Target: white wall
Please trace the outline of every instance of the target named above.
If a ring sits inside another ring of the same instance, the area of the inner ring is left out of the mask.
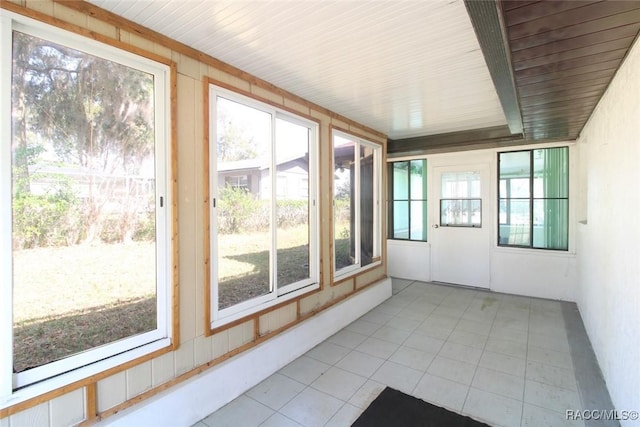
[[[578,275],[576,257],[573,253],[538,250],[532,250],[509,248],[493,248],[491,256],[491,291],[568,301],[576,301]]]
[[[586,186],[582,186],[583,211],[577,215],[587,224],[580,224],[577,239],[578,248],[579,292],[577,303],[608,387],[613,403],[618,410],[640,410],[640,151],[640,46],[637,40],[624,63],[583,131],[578,144],[581,171],[580,175],[587,180]],[[634,425],[633,421],[623,421],[623,425]]]
[[[393,277],[427,282],[431,280],[430,261],[431,252],[429,243],[398,240],[387,240],[387,247],[388,274]]]
[[[574,244],[576,229],[575,221],[571,222],[569,239],[570,243],[570,251],[553,251],[498,247],[495,228],[497,223],[495,203],[497,199],[497,149],[464,152],[427,156],[428,181],[433,183],[433,167],[442,166],[472,164],[488,164],[491,172],[489,182],[491,187],[489,199],[489,218],[483,219],[483,224],[490,228],[490,252],[487,258],[490,265],[489,289],[497,292],[569,301],[576,301],[578,286],[577,263]],[[388,240],[388,271],[390,276],[414,280],[428,281],[433,280],[432,273],[433,247],[429,243]],[[438,214],[437,197],[429,196],[429,222],[428,237],[433,231],[431,226]],[[575,198],[577,191],[571,193],[570,210],[570,217],[575,218],[575,205],[580,205]],[[579,188],[576,184],[577,173],[572,172],[570,179],[570,189]],[[570,162],[575,165],[573,158],[577,154],[574,146],[570,146]],[[550,144],[513,148],[524,149],[546,147]],[[429,185],[432,195],[437,187]]]

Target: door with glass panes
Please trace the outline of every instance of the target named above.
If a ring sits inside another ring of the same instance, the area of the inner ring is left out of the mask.
[[[433,281],[485,288],[490,287],[490,253],[491,237],[490,164],[472,164],[470,165],[451,165],[434,167],[430,193],[436,196],[431,198],[431,239],[432,245],[431,264]]]

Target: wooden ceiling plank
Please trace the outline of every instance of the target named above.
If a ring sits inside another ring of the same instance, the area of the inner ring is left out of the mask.
[[[567,90],[574,90],[587,89],[591,87],[599,87],[608,85],[611,77],[609,73],[606,77],[586,80],[575,80],[571,79],[570,81],[563,79],[523,86],[519,88],[519,92],[521,99],[526,97]],[[586,77],[590,77],[587,73]]]
[[[588,106],[583,106],[578,109],[574,109],[570,107],[566,107],[565,109],[559,109],[556,111],[546,111],[534,113],[529,113],[523,116],[525,120],[528,125],[539,122],[544,121],[552,120],[556,120],[561,117],[589,117],[594,107],[590,105]]]
[[[558,111],[552,109],[561,109],[565,107],[574,108],[578,108],[585,107],[591,105],[595,105],[601,97],[599,96],[592,96],[583,98],[566,101],[560,101],[546,104],[542,105],[538,105],[523,107],[522,111],[524,117],[532,113],[548,111]]]
[[[552,107],[546,107],[546,108],[538,106],[532,107],[522,113],[523,120],[531,120],[532,117],[546,118],[555,117],[559,115],[565,115],[570,113],[579,114],[584,114],[588,113],[593,109],[594,105],[588,104],[566,105]]]
[[[535,132],[525,135],[528,141],[535,142],[557,141],[562,140],[576,140],[581,130],[568,130],[564,129],[550,130]]]
[[[505,1],[500,2],[502,3],[503,11],[508,11],[522,7],[525,7],[532,4],[539,3],[539,1],[534,1],[509,0]]]
[[[522,106],[527,106],[543,104],[547,104],[554,101],[559,101],[563,99],[571,99],[579,96],[577,94],[589,94],[594,95],[603,93],[607,87],[607,83],[591,86],[577,90],[576,89],[566,90],[561,90],[554,92],[543,93],[536,95],[521,97],[520,100]]]
[[[566,61],[591,55],[597,55],[621,49],[627,50],[635,38],[634,36],[592,45],[552,54],[516,62],[514,62],[514,69],[517,71],[529,68]]]
[[[613,75],[620,64],[621,59],[610,60],[577,68],[548,73],[546,74],[538,74],[515,76],[517,85],[521,85],[530,84],[553,80],[564,79],[571,77],[589,75],[596,72],[598,72],[601,77],[605,72],[609,72],[612,77]]]
[[[640,29],[640,23],[627,25],[580,36],[553,42],[513,52],[511,60],[515,63],[526,60],[561,52],[573,50],[597,44],[630,37],[635,37]]]
[[[559,124],[572,125],[580,125],[585,123],[589,116],[590,115],[585,114],[574,116],[559,116],[551,118],[537,119],[532,121],[526,122],[525,127],[527,129],[534,128],[542,126],[555,126]]]
[[[584,73],[571,75],[570,82],[581,82],[598,79],[610,79],[613,73],[612,69],[606,68],[606,69],[591,71]],[[519,84],[518,87],[521,92],[529,89],[529,88],[561,86],[565,84],[567,80],[566,77],[560,76],[557,78],[552,78],[539,82]]]
[[[543,105],[559,101],[576,99],[603,94],[608,84],[598,86],[590,87],[584,90],[561,91],[525,97],[521,98],[521,107],[528,107],[536,105]]]
[[[520,50],[534,47],[563,40],[577,37],[588,34],[607,30],[613,28],[636,24],[640,21],[640,9],[636,9],[627,12],[587,22],[580,25],[576,25],[562,28],[552,31],[532,35],[528,37],[517,39],[510,38],[510,46],[512,54]]]
[[[601,18],[612,17],[629,11],[640,10],[640,2],[630,1],[605,1],[591,4],[578,8],[562,12],[514,25],[506,21],[507,29],[510,41],[567,27],[576,26],[583,24],[588,26],[589,22]],[[550,8],[554,2],[541,2],[538,7],[545,8]]]
[[[619,49],[595,55],[591,55],[573,59],[556,63],[552,63],[526,69],[518,70],[515,73],[516,80],[522,77],[533,76],[569,70],[572,69],[578,69],[599,63],[607,62],[613,60],[621,60],[625,55],[628,49]]]
[[[553,131],[551,132],[564,131],[569,135],[574,135],[578,133],[584,125],[584,123],[571,124],[569,123],[558,123],[558,124],[528,128],[526,131],[527,135],[533,132],[544,132]]]
[[[544,6],[539,3],[535,3],[516,8],[505,12],[505,19],[510,25],[515,25],[558,13],[588,5],[601,0],[595,0],[591,1],[559,1],[545,2]]]
[[[566,131],[570,135],[574,134],[580,131],[584,125],[585,121],[580,123],[559,123],[551,125],[540,126],[532,127],[526,129],[526,133],[529,133],[542,131],[546,132],[551,131],[553,132],[558,131]]]

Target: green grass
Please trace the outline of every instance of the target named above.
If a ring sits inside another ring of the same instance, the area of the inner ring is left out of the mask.
[[[42,365],[126,337],[149,331],[156,327],[155,281],[155,245],[148,241],[126,244],[108,244],[42,248],[14,251],[14,371],[19,372],[29,368]],[[219,250],[223,256],[220,263],[220,307],[224,308],[266,293],[269,289],[269,233],[247,233],[239,235],[224,235],[220,237]],[[285,285],[309,276],[308,230],[306,226],[296,226],[278,232],[278,284]]]
[[[156,320],[155,289],[155,267],[154,243],[144,243],[87,245],[31,249],[14,252],[14,371],[19,372],[30,367],[38,366],[91,348],[154,329]]]
[[[253,232],[220,236],[218,261],[220,282],[219,291],[219,307],[223,309],[239,303],[268,293],[270,284],[269,273],[269,256],[270,234],[266,232]],[[279,230],[278,235],[277,267],[278,273],[278,285],[281,286],[296,282],[309,276],[308,228],[303,225]]]

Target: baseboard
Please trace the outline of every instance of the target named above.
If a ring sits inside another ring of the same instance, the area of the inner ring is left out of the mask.
[[[183,426],[188,427],[225,405],[361,316],[391,296],[392,289],[391,280],[387,278],[370,286],[353,296],[323,311],[290,329],[267,341],[228,360],[193,378],[103,421],[100,425],[119,426]]]

